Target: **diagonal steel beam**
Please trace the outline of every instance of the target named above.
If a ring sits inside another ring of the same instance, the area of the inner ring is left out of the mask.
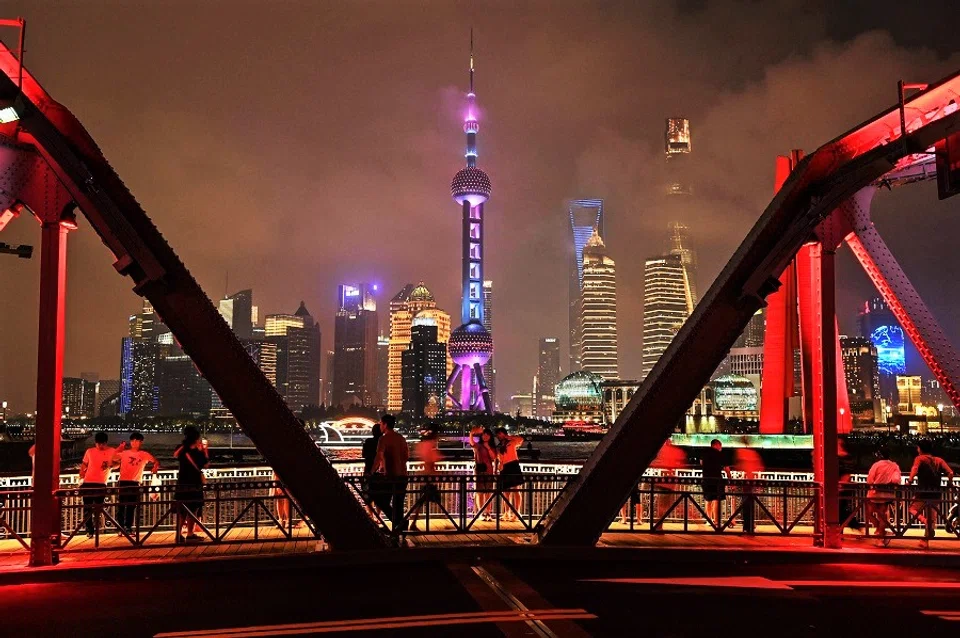
[[[598,539],[684,413],[767,296],[779,285],[778,276],[828,214],[866,185],[894,169],[906,154],[922,152],[960,127],[960,115],[956,111],[914,124],[903,143],[888,144],[895,128],[896,112],[893,108],[816,151],[801,162],[772,201],[671,344],[573,482],[564,490],[539,531],[541,544],[592,544]],[[960,74],[954,74],[916,99],[926,107],[943,103],[960,88]]]
[[[237,419],[243,429],[332,546],[339,549],[363,549],[384,547],[389,543],[305,431],[303,427],[236,338],[188,270],[117,175],[78,120],[64,107],[55,102],[24,68],[22,93],[11,79],[11,72],[19,66],[5,46],[0,52],[0,102],[13,105],[21,120],[0,128],[0,134],[16,135],[18,142],[33,145],[54,172],[114,256],[116,271],[133,279],[136,293],[146,296],[186,352]]]

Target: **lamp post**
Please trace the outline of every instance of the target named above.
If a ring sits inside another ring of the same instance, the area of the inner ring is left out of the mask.
[[[938,419],[940,434],[942,435],[944,430],[943,425],[943,414],[944,404],[938,402],[937,406],[938,414]]]
[[[886,415],[888,434],[889,435],[891,428],[892,412],[892,408],[889,404],[886,407]]]

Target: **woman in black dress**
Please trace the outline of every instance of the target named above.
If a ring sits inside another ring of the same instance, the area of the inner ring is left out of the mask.
[[[196,522],[201,517],[204,497],[203,490],[204,478],[202,470],[208,463],[209,459],[207,447],[200,437],[199,431],[194,426],[187,426],[184,430],[184,438],[182,444],[174,451],[174,457],[179,461],[179,468],[175,496],[178,507],[177,512],[177,524],[178,536],[182,534],[184,523],[186,524],[186,541],[195,542],[204,539],[195,533]],[[193,516],[188,516],[188,512]]]

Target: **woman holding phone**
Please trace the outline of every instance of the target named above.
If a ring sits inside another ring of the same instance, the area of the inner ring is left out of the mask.
[[[201,440],[199,431],[194,426],[188,426],[183,429],[184,438],[181,444],[174,452],[174,457],[179,461],[179,469],[176,487],[175,498],[177,505],[177,523],[178,537],[183,533],[184,523],[186,527],[185,541],[196,542],[204,540],[201,536],[195,533],[195,527],[202,514],[204,497],[203,486],[205,479],[202,471],[209,461],[209,455],[205,440]]]

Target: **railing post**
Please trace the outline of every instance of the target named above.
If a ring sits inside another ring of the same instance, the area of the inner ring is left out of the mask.
[[[214,525],[216,541],[220,542],[220,523],[221,515],[220,492],[220,482],[214,484],[215,508],[215,518]]]
[[[460,532],[466,531],[467,527],[468,513],[468,483],[469,475],[459,475],[460,499],[460,514],[459,518],[460,522]]]

